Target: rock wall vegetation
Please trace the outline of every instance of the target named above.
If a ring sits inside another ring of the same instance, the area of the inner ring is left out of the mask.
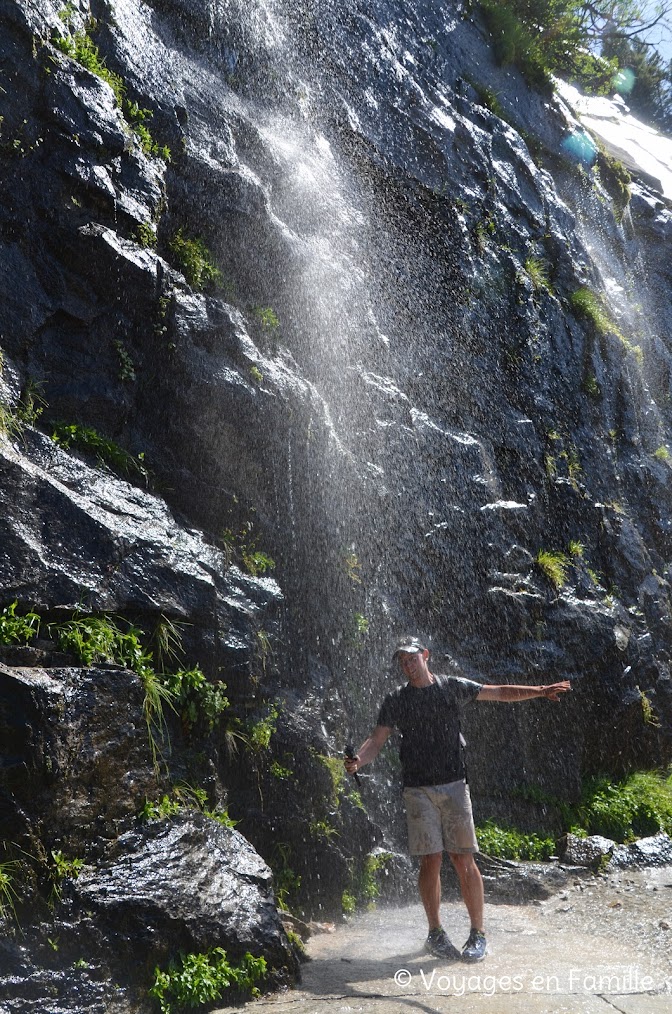
[[[563,153],[563,141],[579,129],[549,90],[533,90],[514,67],[499,65],[483,13],[453,4],[179,0],[2,0],[1,77],[2,458],[0,580],[5,645],[0,669],[4,862],[3,1011],[149,1009],[154,970],[182,954],[235,963],[241,989],[256,980],[249,962],[264,954],[270,984],[292,980],[297,965],[274,906],[269,869],[280,901],[307,915],[329,914],[375,891],[376,847],[394,839],[392,751],[359,796],[342,778],[338,753],[368,729],[390,676],[385,662],[392,637],[407,629],[431,636],[438,668],[444,650],[479,678],[521,682],[572,678],[574,693],[561,707],[473,708],[469,727],[471,783],[482,816],[516,815],[534,826],[550,820],[548,799],[576,799],[583,776],[664,763],[670,756],[670,247],[672,216],[656,192],[624,177],[604,155],[588,170]]]

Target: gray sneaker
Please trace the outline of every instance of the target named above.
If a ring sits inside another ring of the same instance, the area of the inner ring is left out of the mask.
[[[425,944],[425,950],[433,956],[450,960],[459,960],[461,956],[457,948],[452,944],[442,927],[430,931]]]
[[[463,947],[461,957],[463,961],[471,963],[479,962],[484,959],[486,952],[486,939],[485,935],[482,931],[472,928],[470,932],[469,937]]]

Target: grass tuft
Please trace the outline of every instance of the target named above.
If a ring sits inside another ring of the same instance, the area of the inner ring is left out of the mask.
[[[569,558],[563,553],[555,551],[543,550],[539,550],[535,558],[535,562],[540,569],[553,585],[558,590],[566,583],[570,562]]]

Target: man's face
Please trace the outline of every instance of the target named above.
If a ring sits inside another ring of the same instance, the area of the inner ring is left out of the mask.
[[[423,681],[427,678],[427,666],[428,650],[421,652],[400,652],[397,657],[401,669],[408,682],[412,684]]]

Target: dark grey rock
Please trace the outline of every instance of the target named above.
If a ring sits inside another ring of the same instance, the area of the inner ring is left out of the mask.
[[[0,780],[9,813],[5,817],[6,834],[14,842],[28,820],[31,841],[24,843],[31,848],[37,840],[48,850],[66,842],[79,853],[97,836],[113,837],[123,823],[138,812],[146,797],[156,794],[156,780],[143,713],[144,694],[138,676],[125,669],[13,669],[0,665],[0,691],[4,752]]]
[[[113,845],[110,856],[93,869],[86,869],[69,887],[65,908],[72,911],[71,931],[84,940],[89,933],[105,946],[106,937],[114,935],[119,957],[127,956],[147,970],[179,952],[205,952],[216,946],[225,948],[232,961],[238,961],[249,950],[254,956],[266,955],[274,985],[289,980],[297,969],[275,905],[271,871],[241,834],[201,815],[151,822],[142,828],[122,835]]]

